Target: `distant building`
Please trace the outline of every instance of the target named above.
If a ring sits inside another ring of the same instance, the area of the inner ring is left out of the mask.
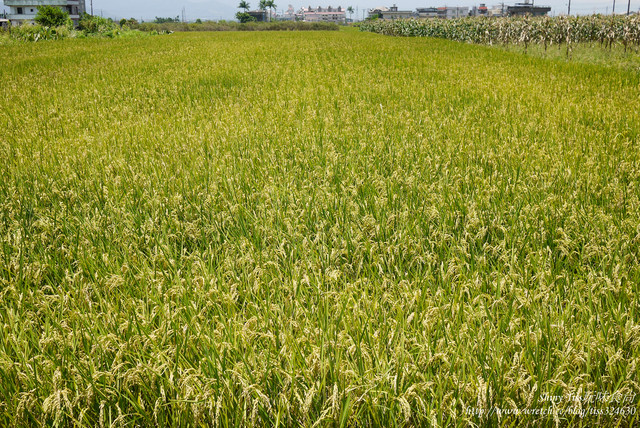
[[[438,8],[434,7],[427,7],[425,8],[417,8],[416,11],[418,18],[438,18]]]
[[[246,12],[253,18],[258,22],[267,22],[268,20],[268,12],[265,10],[255,10],[253,11]]]
[[[373,8],[368,11],[368,18],[371,19],[381,18],[383,12],[387,11],[390,9],[389,8],[381,6],[380,6]]]
[[[288,8],[286,12],[281,15],[278,16],[277,19],[283,21],[296,21],[297,19],[297,15],[296,15],[294,7],[292,5],[288,5]]]
[[[440,7],[436,10],[438,10],[438,17],[442,19],[453,19],[467,17],[469,16],[469,7]]]
[[[470,12],[470,16],[489,16],[488,9],[486,5],[487,4],[481,3],[478,7],[474,6],[472,7]]]
[[[389,8],[380,6],[370,10],[368,14],[370,18],[376,17],[380,19],[389,20],[404,19],[408,19],[416,17],[418,15],[412,11],[402,11],[398,10],[398,8],[395,4]]]
[[[524,16],[526,15],[531,16],[543,16],[550,12],[551,7],[547,6],[534,6],[533,3],[530,3],[526,0],[525,3],[518,3],[513,6],[507,6],[507,16]]]
[[[336,9],[330,6],[326,8],[319,7],[315,9],[310,6],[307,8],[303,8],[299,13],[305,22],[330,22],[342,24],[346,22],[346,12],[339,5]]]
[[[505,15],[506,14],[506,10],[504,5],[498,5],[496,6],[492,6],[492,7],[488,9],[488,16],[495,17],[501,17]]]
[[[7,18],[14,26],[20,25],[24,23],[33,23],[38,12],[38,8],[44,6],[55,6],[60,8],[69,13],[70,17],[77,26],[82,14],[86,12],[85,0],[4,0],[4,5],[10,8]]]

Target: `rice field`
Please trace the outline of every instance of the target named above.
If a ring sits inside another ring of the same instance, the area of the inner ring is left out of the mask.
[[[4,46],[0,54],[0,426],[288,426],[292,427],[359,426],[637,426],[640,397],[640,73],[627,69],[547,60],[492,48],[427,38],[395,38],[353,31],[295,33],[185,33],[137,39],[87,39]]]

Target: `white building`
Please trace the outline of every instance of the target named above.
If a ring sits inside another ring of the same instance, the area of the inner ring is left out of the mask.
[[[461,18],[469,16],[469,7],[438,7],[438,17],[444,19],[454,19]]]
[[[502,5],[495,5],[488,9],[488,16],[499,17],[506,15],[506,10],[504,4]]]
[[[9,7],[9,12],[7,16],[8,20],[14,25],[20,25],[24,23],[33,23],[38,12],[38,8],[44,6],[55,6],[60,8],[69,13],[71,19],[77,24],[82,14],[86,11],[85,0],[4,0],[4,5]]]
[[[308,8],[304,8],[299,12],[305,22],[332,22],[341,24],[346,22],[346,12],[339,5],[337,8],[333,8],[330,6],[326,8],[319,7],[317,8],[312,8],[310,5]]]
[[[295,11],[294,6],[289,4],[288,7],[287,11],[277,17],[276,19],[284,21],[296,21],[296,15]]]

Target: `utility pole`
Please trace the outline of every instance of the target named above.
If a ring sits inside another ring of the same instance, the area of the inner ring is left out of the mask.
[[[569,0],[568,5],[568,10],[567,15],[570,16],[571,2],[571,0]]]
[[[91,0],[90,4],[91,8],[91,14],[93,17],[94,12],[93,7],[93,0]]]
[[[612,14],[615,15],[615,10],[616,0],[613,0],[613,7]]]
[[[186,14],[185,7],[183,7],[182,10],[182,22],[185,23],[186,23]]]
[[[627,16],[631,15],[630,14],[630,8],[631,0],[628,0],[628,3]]]

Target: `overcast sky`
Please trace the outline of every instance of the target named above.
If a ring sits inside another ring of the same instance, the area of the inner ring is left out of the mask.
[[[157,16],[180,16],[184,7],[187,20],[193,21],[198,18],[215,20],[224,19],[232,19],[237,10],[237,4],[241,0],[93,0],[94,13],[113,18],[132,17],[138,19],[151,20]],[[362,11],[377,6],[391,6],[395,1],[401,10],[413,10],[417,7],[436,6],[470,6],[477,5],[481,1],[467,0],[316,0],[275,0],[279,11],[287,9],[288,4],[292,4],[296,10],[304,6],[327,6],[327,5],[358,8],[361,19]],[[612,12],[613,1],[587,0],[572,0],[571,9],[573,13],[583,14]],[[567,7],[567,0],[535,0],[535,4],[548,5],[552,7],[552,15],[566,13]],[[627,6],[627,0],[616,0],[616,13],[626,12]],[[631,0],[631,10],[637,12],[640,8],[640,0]],[[487,2],[488,6],[499,4],[501,0],[481,0]],[[252,9],[257,6],[259,0],[249,0]],[[517,0],[509,1],[505,0],[505,4],[513,4]],[[88,10],[91,0],[86,0]]]

